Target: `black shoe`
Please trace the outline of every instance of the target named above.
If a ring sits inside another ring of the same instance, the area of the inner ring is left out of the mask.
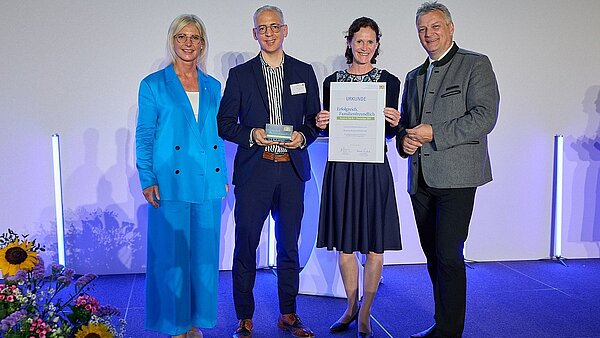
[[[434,323],[432,326],[425,330],[421,332],[414,334],[413,334],[409,337],[414,338],[421,338],[434,337],[436,329],[436,325]]]
[[[361,332],[359,328],[358,331],[357,338],[374,338],[374,336],[372,326],[370,322],[369,323],[370,332],[366,333],[367,332]]]
[[[360,309],[360,306],[358,306],[357,310],[351,317],[349,321],[345,323],[340,321],[337,321],[332,325],[329,327],[330,332],[338,333],[336,332],[342,332],[346,331],[349,327],[351,323],[357,320]]]

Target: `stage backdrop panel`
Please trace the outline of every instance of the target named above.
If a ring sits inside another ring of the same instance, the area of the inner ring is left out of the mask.
[[[51,133],[61,134],[66,237],[68,264],[80,272],[113,273],[141,272],[145,270],[146,208],[135,170],[134,140],[138,84],[143,77],[161,67],[167,28],[174,17],[182,13],[197,13],[207,25],[210,44],[207,71],[224,84],[230,68],[255,56],[259,50],[251,35],[252,13],[264,2],[223,0],[219,1],[37,1],[1,1],[0,6],[0,47],[3,56],[0,65],[0,114],[3,128],[0,134],[0,193],[4,198],[0,210],[0,231],[9,228],[34,236],[48,247],[47,262],[56,258],[56,247],[51,148]],[[597,196],[600,179],[600,64],[599,23],[600,4],[597,0],[566,1],[487,1],[447,0],[455,22],[455,38],[459,46],[489,55],[498,79],[501,94],[500,119],[489,139],[494,181],[478,190],[466,256],[474,260],[521,260],[549,257],[552,190],[553,136],[558,133],[565,135],[563,257],[600,257],[600,208]],[[343,33],[353,19],[365,15],[374,18],[382,28],[381,53],[376,64],[403,79],[405,74],[427,58],[418,41],[415,26],[415,11],[422,1],[290,1],[273,1],[283,9],[290,32],[285,42],[285,52],[312,64],[320,82],[335,70],[345,67]],[[404,251],[386,253],[386,264],[424,262],[406,189],[406,161],[398,156],[391,141],[388,154],[394,175],[401,222]],[[221,246],[221,269],[231,268],[234,227],[233,218],[234,199],[231,193],[223,202]],[[315,222],[319,183],[315,178],[307,183],[307,200],[312,203],[305,222]],[[302,260],[307,261],[315,234],[303,233]],[[261,242],[258,265],[266,266],[266,241]],[[227,144],[229,174],[235,147]],[[323,156],[314,156],[313,163],[326,161]]]

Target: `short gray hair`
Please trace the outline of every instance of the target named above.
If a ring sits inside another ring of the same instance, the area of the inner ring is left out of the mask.
[[[272,11],[273,12],[280,18],[281,24],[285,24],[283,13],[281,9],[275,6],[271,5],[264,5],[256,10],[253,17],[254,25],[256,26],[257,21],[257,17],[264,12],[268,11]]]
[[[436,1],[431,1],[423,3],[417,10],[416,15],[416,23],[422,15],[435,11],[439,11],[443,14],[445,18],[447,23],[452,23],[452,18],[450,12],[446,6]]]
[[[174,64],[178,58],[174,48],[174,36],[186,26],[190,24],[195,25],[199,32],[201,37],[201,48],[196,63],[199,69],[204,73],[206,73],[206,62],[208,47],[208,39],[205,26],[201,19],[195,15],[191,14],[182,14],[174,19],[169,28],[167,36],[166,51],[171,63]]]

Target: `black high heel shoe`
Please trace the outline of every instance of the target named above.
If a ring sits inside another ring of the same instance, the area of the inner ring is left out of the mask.
[[[330,326],[330,332],[334,332],[334,333],[347,331],[350,325],[350,324],[358,319],[358,315],[360,310],[360,306],[359,305],[356,311],[351,317],[349,321],[345,323],[340,321],[336,321],[333,325]]]
[[[358,331],[357,338],[374,338],[374,336],[371,322],[369,320],[369,324],[370,332],[366,333],[365,332],[361,332],[359,328]]]

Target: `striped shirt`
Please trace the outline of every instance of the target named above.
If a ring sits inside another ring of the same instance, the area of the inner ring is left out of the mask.
[[[283,79],[284,74],[283,71],[284,57],[282,60],[280,65],[276,67],[271,67],[263,58],[261,53],[262,69],[266,84],[267,93],[269,104],[269,123],[283,125],[282,109]],[[266,148],[266,151],[277,153],[283,153],[287,152],[287,149],[278,145],[271,145]]]

